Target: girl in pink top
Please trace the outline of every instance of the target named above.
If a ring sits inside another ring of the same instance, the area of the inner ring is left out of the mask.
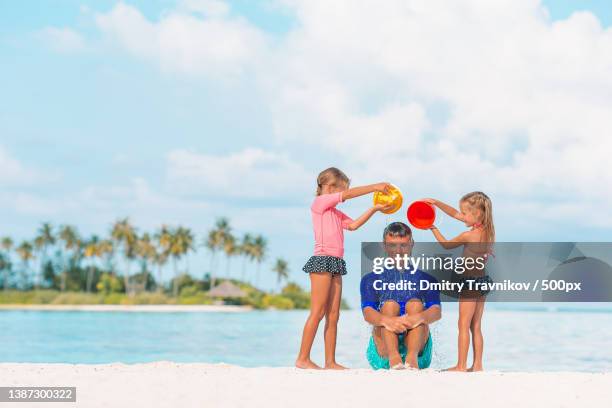
[[[336,334],[341,302],[342,276],[346,274],[346,264],[342,258],[344,253],[344,230],[354,231],[368,221],[375,212],[385,210],[392,206],[377,205],[369,209],[358,218],[354,220],[336,208],[336,205],[350,199],[377,191],[387,193],[390,187],[390,183],[381,183],[349,189],[349,178],[337,168],[328,168],[319,174],[317,181],[317,194],[311,207],[311,213],[315,238],[314,254],[302,269],[310,275],[311,287],[311,304],[310,313],[304,327],[300,350],[295,365],[299,368],[321,368],[310,359],[310,351],[321,319],[325,316],[324,340],[325,344],[325,369],[345,369],[335,361]]]

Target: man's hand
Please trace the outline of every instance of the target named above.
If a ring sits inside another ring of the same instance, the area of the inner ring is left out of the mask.
[[[401,317],[394,317],[384,316],[384,318],[381,322],[383,327],[388,330],[398,334],[403,333],[408,329],[403,322]]]
[[[411,329],[416,327],[424,323],[425,323],[425,321],[423,317],[419,315],[404,315],[400,317],[404,326],[407,328],[405,329]]]

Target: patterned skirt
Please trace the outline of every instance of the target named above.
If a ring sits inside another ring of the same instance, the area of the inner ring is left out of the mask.
[[[319,273],[328,272],[334,275],[347,275],[346,265],[345,261],[341,258],[332,256],[322,256],[316,255],[311,257],[307,262],[302,269],[307,273]]]

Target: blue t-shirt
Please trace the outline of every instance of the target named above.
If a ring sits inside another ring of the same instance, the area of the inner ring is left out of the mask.
[[[381,274],[376,274],[372,272],[363,276],[361,280],[360,290],[361,292],[361,308],[371,307],[378,311],[385,301],[390,300],[397,302],[400,306],[400,315],[405,314],[405,305],[411,299],[419,299],[423,304],[424,310],[435,305],[440,306],[440,294],[438,290],[430,288],[421,291],[421,281],[426,281],[430,283],[438,283],[436,278],[418,269],[413,275],[410,270],[402,271],[394,269],[385,269]],[[404,284],[402,290],[382,288],[382,283]],[[413,282],[413,288],[411,289],[404,281]],[[379,289],[375,289],[375,284]]]

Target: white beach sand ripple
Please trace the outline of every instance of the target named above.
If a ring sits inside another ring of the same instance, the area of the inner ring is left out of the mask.
[[[420,406],[434,407],[463,406],[478,407],[493,406],[497,408],[532,406],[544,407],[599,406],[609,398],[609,390],[612,385],[612,373],[576,373],[572,372],[516,373],[487,372],[481,373],[444,373],[429,369],[420,372],[404,371],[376,371],[361,369],[342,371],[306,371],[293,368],[245,368],[223,364],[184,364],[163,361],[154,363],[129,365],[118,363],[100,365],[42,364],[0,363],[0,386],[77,386],[77,403],[53,403],[54,407],[240,407],[343,407]],[[26,407],[25,403],[2,403],[3,407]]]

